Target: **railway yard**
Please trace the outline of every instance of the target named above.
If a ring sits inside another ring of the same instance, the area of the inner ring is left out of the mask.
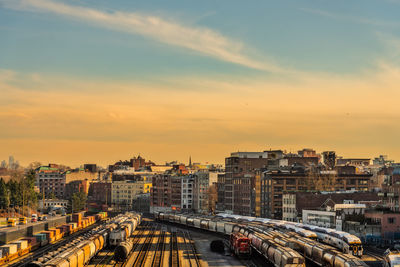
[[[127,266],[192,266],[194,267],[207,266],[206,262],[202,261],[196,251],[195,246],[189,231],[177,229],[173,227],[163,225],[146,220],[136,228],[130,241],[126,242],[126,247],[109,248],[100,252],[97,256],[92,259],[88,265],[89,267],[112,266],[124,267]]]
[[[343,244],[343,251],[338,247],[326,244],[320,239],[313,238],[312,231],[305,230],[295,231],[288,226],[274,225],[270,222],[258,222],[224,218],[208,217],[193,215],[156,214],[154,219],[150,218],[143,218],[141,214],[132,212],[98,220],[94,223],[85,227],[80,227],[78,231],[59,233],[64,237],[44,246],[28,247],[29,253],[20,256],[22,250],[18,250],[17,257],[10,257],[6,253],[2,266],[51,267],[79,267],[84,266],[95,267],[162,266],[172,266],[176,267],[191,266],[272,266],[276,267],[291,266],[323,266],[346,267],[382,267],[384,262],[383,251],[372,247],[353,246],[349,251]],[[211,241],[219,241],[222,246],[222,251],[216,252],[211,250],[210,245]],[[232,243],[232,238],[236,233],[239,239],[235,239],[238,245]]]

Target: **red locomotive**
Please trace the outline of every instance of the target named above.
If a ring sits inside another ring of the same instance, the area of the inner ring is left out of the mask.
[[[246,257],[250,256],[251,252],[250,243],[250,239],[246,237],[246,236],[239,232],[232,232],[230,236],[230,247],[233,252],[234,250],[235,255],[239,256],[240,257]]]

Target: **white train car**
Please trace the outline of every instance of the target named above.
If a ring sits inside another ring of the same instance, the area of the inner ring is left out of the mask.
[[[363,255],[363,249],[361,240],[357,237],[348,233],[332,229],[309,225],[305,225],[300,223],[295,223],[286,221],[270,219],[263,219],[259,218],[253,219],[254,217],[236,215],[224,213],[220,213],[216,215],[225,218],[232,218],[237,220],[258,221],[272,224],[280,228],[295,231],[300,234],[304,234],[304,237],[316,238],[320,241],[329,245],[331,245],[339,249],[343,252],[349,254],[360,257]],[[295,228],[295,227],[304,229],[310,231],[314,232],[314,236],[311,232],[305,232]]]

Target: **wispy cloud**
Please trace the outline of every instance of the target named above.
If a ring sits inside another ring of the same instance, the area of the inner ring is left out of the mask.
[[[61,15],[68,18],[87,22],[94,25],[113,30],[146,36],[163,43],[188,49],[225,61],[256,69],[277,72],[281,71],[281,68],[275,64],[253,59],[243,53],[243,45],[239,42],[231,39],[209,28],[184,25],[175,21],[140,13],[132,13],[116,11],[110,12],[106,12],[91,8],[67,4],[59,1],[49,0],[0,0],[4,7],[16,10],[30,11],[35,12],[43,12]]]
[[[400,24],[397,22],[393,22],[363,17],[352,15],[339,14],[326,11],[317,9],[307,8],[300,8],[300,10],[310,13],[322,16],[331,18],[337,20],[342,20],[351,21],[360,24],[366,24],[375,26],[392,27],[400,27]]]

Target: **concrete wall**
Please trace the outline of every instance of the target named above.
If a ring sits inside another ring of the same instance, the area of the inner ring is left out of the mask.
[[[28,226],[16,226],[15,229],[10,229],[6,228],[5,231],[0,232],[0,243],[1,245],[27,236],[31,236],[34,234],[48,229],[54,227],[67,223],[71,221],[71,216],[69,216],[71,215],[65,216],[54,219],[51,218],[49,221],[35,223]]]

